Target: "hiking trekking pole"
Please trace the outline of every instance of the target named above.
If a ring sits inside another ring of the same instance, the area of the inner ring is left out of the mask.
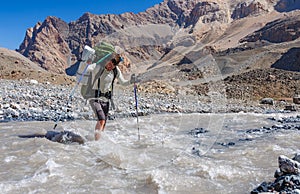
[[[138,105],[137,90],[137,86],[135,81],[134,84],[134,90],[135,102],[135,106],[136,112],[137,122],[138,136],[138,140],[140,140],[139,124],[138,111]]]

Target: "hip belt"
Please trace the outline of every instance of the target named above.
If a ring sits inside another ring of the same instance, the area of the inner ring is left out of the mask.
[[[99,90],[95,90],[95,98],[104,97],[108,99],[111,99],[112,95],[111,91],[104,93],[103,93],[100,91]]]

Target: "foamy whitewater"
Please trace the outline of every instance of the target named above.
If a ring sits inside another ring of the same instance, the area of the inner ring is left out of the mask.
[[[93,141],[93,134],[95,121],[82,121],[60,122],[56,130],[67,130],[72,131],[84,137],[87,141],[84,145],[72,144],[67,145],[49,141],[44,138],[21,139],[17,135],[46,132],[53,129],[54,122],[14,122],[0,123],[1,153],[0,187],[1,193],[142,193],[248,193],[263,181],[272,181],[274,172],[278,168],[277,159],[280,154],[290,156],[299,151],[299,130],[281,130],[270,133],[247,133],[247,130],[268,126],[278,125],[277,118],[295,116],[291,114],[253,114],[249,113],[211,114],[198,114],[162,114],[139,117],[139,127],[135,118],[120,118],[108,121],[106,129],[102,136],[100,141]],[[140,134],[140,141],[138,137],[138,126]],[[195,133],[200,131],[204,133]]]

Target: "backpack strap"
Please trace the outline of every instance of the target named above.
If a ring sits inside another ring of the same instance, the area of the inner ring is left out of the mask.
[[[114,82],[116,78],[118,73],[117,68],[116,66],[113,70],[114,75],[112,83],[112,91],[111,92],[113,93]]]
[[[113,100],[113,93],[114,83],[117,76],[118,72],[117,68],[114,68],[113,70],[113,74],[114,76],[112,81],[111,92],[111,96],[110,100],[112,108],[115,109],[115,106]],[[100,77],[103,73],[104,72],[104,68],[95,76],[99,77],[99,78],[94,80],[94,82],[97,80],[98,80],[98,86],[97,84],[98,89],[97,92],[98,90],[98,94],[94,96],[96,97],[99,97],[100,96]],[[94,83],[92,84],[94,85]]]
[[[96,75],[93,76],[95,77],[99,77],[97,78],[99,79],[94,79],[92,85],[92,86],[91,90],[95,84],[96,81],[98,80],[98,84],[97,87],[98,91],[97,92],[99,93],[96,94],[96,91],[94,95],[96,96],[93,97],[99,97],[100,95],[99,96],[100,92],[99,94],[100,90],[100,76],[103,74],[105,67],[101,66],[100,69]]]

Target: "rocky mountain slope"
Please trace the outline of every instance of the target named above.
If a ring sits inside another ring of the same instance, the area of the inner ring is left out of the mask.
[[[247,96],[255,99],[268,96],[281,97],[290,97],[299,90],[299,80],[293,78],[298,76],[300,67],[299,52],[300,0],[187,0],[164,0],[159,4],[137,14],[132,13],[97,15],[86,13],[77,20],[69,23],[51,15],[42,22],[38,22],[33,28],[28,29],[25,38],[18,51],[29,59],[50,72],[63,74],[67,64],[67,60],[71,55],[73,60],[80,58],[80,54],[84,45],[94,46],[100,41],[110,42],[121,47],[126,60],[122,68],[123,72],[137,73],[139,81],[153,83],[154,80],[161,80],[172,86],[176,92],[178,87],[184,87],[185,92],[207,95],[206,83],[222,81],[226,86],[230,97],[239,97],[231,86],[250,85],[257,93],[248,92]],[[263,83],[266,75],[275,76],[275,88],[286,90],[280,95],[265,91],[273,89]],[[286,73],[270,69],[271,67],[296,72],[289,76],[281,76]],[[261,80],[253,82],[248,80]]]
[[[70,77],[66,77],[66,76],[62,74],[58,74],[51,72],[47,71],[38,65],[38,64],[31,61],[30,60],[19,53],[5,48],[0,48],[0,79],[26,80],[30,81],[31,80],[38,80],[39,82],[46,83],[60,84],[69,85],[73,85],[74,81],[74,79]]]
[[[206,44],[211,44],[217,40],[228,38],[226,33],[239,22],[240,28],[236,27],[238,31],[228,34],[230,36],[240,33],[241,37],[236,37],[239,39],[232,40],[235,45],[227,45],[231,47],[237,46],[237,41],[250,33],[263,27],[266,23],[278,18],[282,17],[276,9],[283,11],[285,9],[289,10],[294,7],[296,8],[299,3],[297,0],[292,5],[289,1],[277,0],[255,0],[233,1],[191,0],[187,1],[179,0],[165,0],[159,4],[146,10],[138,14],[128,13],[117,15],[110,14],[102,15],[95,15],[90,13],[86,13],[77,20],[68,24],[60,19],[52,16],[47,17],[44,22],[39,22],[32,28],[28,29],[25,38],[18,51],[33,61],[38,63],[45,69],[55,72],[62,73],[67,64],[67,59],[71,52],[78,58],[82,49],[85,44],[92,46],[102,40],[109,40],[118,45],[122,45],[125,51],[138,52],[151,58],[151,50],[141,52],[141,47],[145,47],[154,46],[157,52],[163,47],[162,43],[176,41],[181,37],[169,39],[179,33],[184,33],[191,36],[196,37],[197,41]],[[161,37],[160,27],[152,29],[153,33],[144,40],[142,34],[148,34],[148,25],[155,24],[166,25],[172,29]],[[246,26],[242,23],[250,23],[245,19],[240,23],[242,18],[247,18],[253,21],[260,21],[250,26]],[[136,30],[138,27],[139,35],[128,32],[131,29]],[[222,44],[219,41],[212,45]],[[243,28],[246,32],[239,32]],[[256,15],[260,18],[253,19]],[[144,43],[150,43],[153,45],[148,45]],[[134,60],[131,62],[135,63],[138,61]],[[224,46],[219,49],[226,49]]]

